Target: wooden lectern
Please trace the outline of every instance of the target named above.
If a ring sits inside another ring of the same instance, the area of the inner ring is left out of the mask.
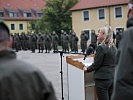
[[[79,55],[77,56],[68,56],[66,57],[66,61],[68,65],[68,95],[69,99],[67,100],[97,100],[95,88],[95,86],[93,72],[89,72],[91,73],[84,72],[83,68],[85,65],[89,65],[93,63],[93,61],[94,55],[92,55],[86,58],[86,60],[83,60],[84,56],[83,55]]]

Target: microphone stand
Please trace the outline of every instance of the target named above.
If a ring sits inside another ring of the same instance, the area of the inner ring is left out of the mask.
[[[60,100],[64,100],[63,93],[63,73],[62,68],[63,70],[62,65],[62,61],[63,55],[63,51],[57,51],[60,53],[61,61],[61,72],[60,70],[61,78],[61,85],[62,95],[62,99]]]

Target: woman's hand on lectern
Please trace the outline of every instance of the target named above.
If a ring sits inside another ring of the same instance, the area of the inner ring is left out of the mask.
[[[85,71],[87,71],[87,66],[84,66],[83,69]]]
[[[91,72],[95,70],[95,69],[89,66],[84,66],[83,69],[85,72]]]

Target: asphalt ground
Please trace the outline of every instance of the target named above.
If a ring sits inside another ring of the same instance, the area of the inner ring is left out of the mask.
[[[67,54],[63,53],[63,57],[59,54],[61,53],[53,53],[52,51],[49,53],[38,53],[37,49],[35,53],[31,53],[31,51],[21,51],[17,52],[17,58],[29,63],[35,66],[41,70],[44,75],[45,75],[48,80],[52,82],[56,95],[56,96],[58,100],[62,100],[62,91],[63,89],[63,94],[64,100],[68,100],[68,83],[67,79],[68,81],[67,72],[68,74],[67,67],[68,67],[66,61],[66,56],[74,55],[76,54]],[[62,58],[62,70],[63,82],[62,80],[63,84],[63,88],[62,89],[61,82],[61,56]]]

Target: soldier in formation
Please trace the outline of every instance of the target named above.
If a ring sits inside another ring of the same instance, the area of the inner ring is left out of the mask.
[[[58,51],[58,44],[59,38],[55,31],[53,31],[52,37],[52,41],[53,53],[59,52]]]
[[[97,46],[97,36],[95,32],[95,30],[91,30],[91,45],[93,45],[94,49],[95,50]]]
[[[46,52],[44,53],[50,53],[51,47],[51,35],[47,34],[44,36],[44,40],[45,42],[44,43]]]
[[[122,36],[123,30],[121,29],[119,30],[117,30],[116,33],[116,47],[118,48],[120,42],[122,38]]]
[[[31,49],[32,53],[35,53],[35,50],[37,46],[36,43],[37,45],[37,38],[36,34],[32,34],[31,37]]]
[[[31,50],[33,54],[34,52],[35,54],[36,49],[37,49],[39,53],[43,53],[44,49],[45,51],[45,53],[49,53],[51,50],[52,49],[53,49],[53,53],[59,52],[58,51],[59,41],[59,37],[55,31],[54,30],[52,34],[36,33],[28,33],[28,34],[23,32],[22,34],[18,33],[14,34],[12,34],[13,44],[13,48],[17,53],[20,50]],[[62,30],[61,37],[61,42],[62,50],[65,52],[69,52],[69,47],[71,50],[71,52],[78,53],[78,41],[79,41],[78,37],[77,37],[75,32],[72,29],[71,33],[67,34],[68,33]],[[86,52],[85,51],[86,46],[87,48],[87,36],[85,35],[83,35],[81,40],[82,48],[83,46],[82,51]]]
[[[73,44],[72,38],[73,34],[73,30],[70,30],[68,36],[69,36],[69,40],[70,48],[71,52],[73,52],[73,48],[72,44]]]
[[[69,52],[69,37],[67,33],[65,32],[64,31],[63,38],[63,51],[65,52]]]
[[[87,48],[87,45],[88,37],[83,30],[81,33],[80,39],[81,41],[80,40],[81,50],[83,51],[80,51],[84,53],[82,54],[84,54]]]
[[[72,41],[71,39],[72,43],[72,50],[74,53],[78,53],[78,39],[79,41],[78,37],[77,37],[75,32],[72,33],[72,39],[71,37]]]
[[[43,53],[44,47],[44,38],[42,34],[39,34],[37,42],[38,46],[38,47],[39,52],[37,53]]]

